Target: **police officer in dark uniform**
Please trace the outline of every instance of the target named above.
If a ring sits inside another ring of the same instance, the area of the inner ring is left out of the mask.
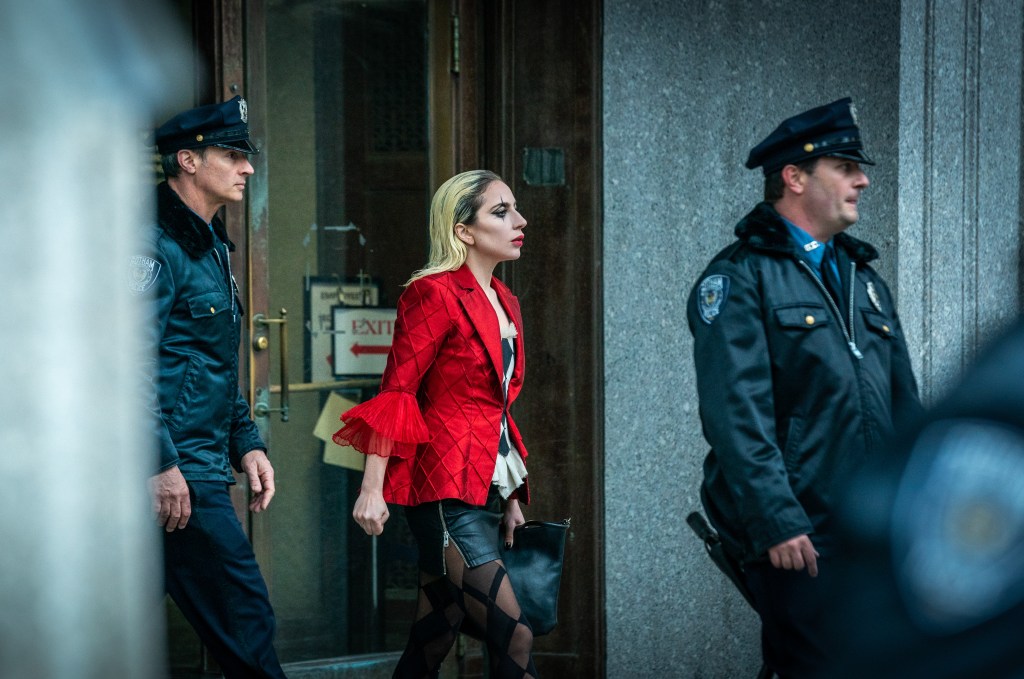
[[[1024,677],[1024,318],[989,347],[961,381],[922,421],[908,428],[874,465],[866,466],[851,485],[841,512],[843,543],[849,554],[837,579],[835,627],[844,652],[829,675],[841,679],[856,677],[954,679],[1007,679]]]
[[[736,241],[717,254],[694,285],[688,304],[703,432],[712,449],[705,459],[701,501],[726,550],[738,561],[762,622],[762,649],[766,665],[780,677],[820,676],[830,652],[824,630],[826,581],[834,571],[834,514],[838,490],[864,456],[888,440],[895,420],[920,411],[917,389],[895,306],[887,285],[869,264],[878,254],[872,246],[844,233],[858,218],[858,200],[869,182],[861,166],[873,164],[864,151],[851,100],[843,99],[788,118],[750,152],[746,167],[764,169],[766,198],[735,226]]]
[[[249,139],[246,102],[239,96],[224,103],[199,107],[175,116],[156,130],[155,136],[166,180],[157,187],[158,222],[146,232],[145,250],[131,259],[129,283],[133,292],[145,298],[148,317],[143,331],[150,350],[145,368],[149,425],[159,448],[159,462],[150,481],[153,507],[163,531],[166,589],[220,665],[226,677],[284,677],[273,646],[275,622],[266,587],[249,542],[237,518],[228,491],[234,481],[232,467],[246,475],[252,493],[249,508],[256,513],[267,508],[275,492],[273,468],[238,385],[238,352],[243,311],[228,255],[234,248],[217,213],[226,203],[242,201],[247,177],[254,172],[247,155],[258,152]]]

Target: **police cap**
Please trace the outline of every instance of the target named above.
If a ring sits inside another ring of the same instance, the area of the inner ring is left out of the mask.
[[[856,113],[851,99],[847,97],[823,106],[814,108],[785,120],[766,138],[751,150],[746,163],[747,168],[752,169],[761,166],[766,176],[790,164],[794,164],[820,156],[831,156],[849,159],[867,165],[875,164],[864,152],[860,133],[856,120]]]
[[[209,146],[218,146],[232,149],[248,154],[259,153],[258,149],[250,143],[247,119],[247,103],[241,96],[236,96],[230,100],[222,103],[201,106],[178,114],[156,129],[155,140],[160,155],[172,153],[182,149],[191,149]]]

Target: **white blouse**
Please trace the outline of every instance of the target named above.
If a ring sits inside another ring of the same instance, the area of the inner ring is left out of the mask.
[[[508,430],[506,418],[503,413],[501,424],[500,441],[494,473],[492,479],[492,484],[497,486],[503,499],[507,499],[518,487],[522,485],[527,476],[527,471],[524,463],[519,453],[511,441]],[[510,323],[507,329],[502,330],[503,355],[504,359],[504,373],[502,381],[505,399],[507,404],[509,382],[514,371],[515,363],[514,340],[517,336],[517,330],[514,323]],[[507,446],[508,452],[504,456],[499,450]]]

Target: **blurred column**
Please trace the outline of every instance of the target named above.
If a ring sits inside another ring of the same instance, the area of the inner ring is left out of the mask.
[[[151,677],[164,674],[164,617],[158,537],[149,514],[145,483],[155,458],[148,439],[136,426],[135,371],[137,309],[126,284],[135,235],[151,220],[152,166],[143,143],[156,109],[166,97],[181,93],[181,73],[190,73],[177,25],[163,4],[110,1],[34,0],[0,3],[0,286],[5,292],[0,327],[0,675],[6,678]]]

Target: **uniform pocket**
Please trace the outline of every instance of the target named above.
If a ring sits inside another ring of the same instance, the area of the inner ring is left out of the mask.
[[[199,358],[193,355],[189,357],[183,378],[176,397],[173,409],[167,420],[167,425],[170,430],[177,431],[181,427],[195,392],[199,369]]]
[[[895,339],[895,325],[892,319],[878,312],[869,309],[861,308],[865,326],[876,334],[887,339]]]
[[[774,313],[777,324],[781,327],[789,329],[811,330],[828,325],[832,322],[832,318],[823,305],[803,304],[776,308]]]
[[[230,311],[230,300],[228,296],[221,292],[212,292],[192,297],[188,301],[189,309],[192,317],[197,319],[207,317],[212,317],[224,312]]]
[[[803,434],[803,420],[800,416],[795,416],[790,419],[787,427],[785,444],[783,450],[783,458],[784,464],[788,472],[792,473],[798,469],[800,461],[800,450]]]

